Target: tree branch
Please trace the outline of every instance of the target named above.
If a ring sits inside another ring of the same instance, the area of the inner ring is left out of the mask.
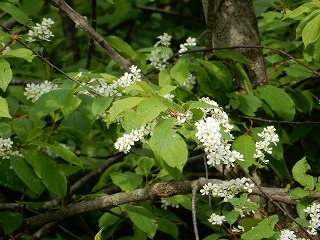
[[[109,43],[100,35],[99,35],[89,23],[86,17],[83,16],[79,14],[66,3],[65,1],[61,0],[45,0],[47,1],[54,6],[58,8],[72,19],[76,25],[76,27],[78,27],[89,34],[92,39],[94,39],[97,44],[119,65],[121,69],[127,72],[130,72],[129,67],[132,65],[129,60],[125,59],[113,49]]]
[[[137,189],[129,192],[123,192],[97,198],[93,200],[74,204],[62,207],[58,210],[53,212],[48,212],[25,219],[24,224],[17,230],[20,232],[29,231],[33,229],[55,221],[60,221],[70,217],[94,211],[102,210],[122,204],[147,200],[167,197],[192,193],[192,186],[198,186],[198,189],[210,182],[214,184],[220,184],[224,182],[221,180],[200,178],[200,179],[193,181],[165,182],[157,183],[141,189]],[[294,204],[299,202],[291,200],[285,189],[277,188],[272,188],[262,187],[261,189],[269,195],[274,201],[279,201]],[[259,195],[265,197],[265,196],[258,188],[254,188],[252,194]]]

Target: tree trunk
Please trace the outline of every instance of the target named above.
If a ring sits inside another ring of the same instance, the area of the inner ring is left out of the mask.
[[[257,21],[253,7],[252,0],[202,0],[205,15],[207,24],[207,47],[221,47],[244,46],[255,46],[260,45],[260,39],[257,25]],[[250,68],[246,69],[249,77],[254,86],[265,80],[265,68],[261,49],[249,48],[240,48],[235,50],[235,51],[243,54],[252,61],[252,65]]]

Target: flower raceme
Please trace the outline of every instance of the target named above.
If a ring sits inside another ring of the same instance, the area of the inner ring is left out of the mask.
[[[26,41],[29,42],[33,42],[41,40],[46,41],[51,41],[50,38],[54,36],[51,30],[50,29],[51,25],[55,23],[50,19],[52,18],[43,18],[43,19],[41,23],[42,24],[36,23],[36,25],[30,28],[33,30],[29,30],[28,35],[29,36]]]
[[[46,80],[46,81],[42,82],[44,83],[38,84],[33,83],[29,84],[29,83],[26,85],[24,95],[34,103],[39,99],[42,94],[49,92],[53,90],[58,89],[59,86],[56,84],[54,84]]]

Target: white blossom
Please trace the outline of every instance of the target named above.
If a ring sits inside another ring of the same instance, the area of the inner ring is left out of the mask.
[[[274,126],[269,126],[265,128],[264,129],[261,133],[258,133],[258,136],[262,138],[264,140],[256,142],[255,147],[256,145],[256,152],[253,157],[258,159],[262,162],[264,163],[268,163],[269,160],[265,159],[265,153],[271,154],[273,148],[269,146],[273,142],[276,146],[278,141],[279,143],[279,138],[277,134],[276,135],[276,130]]]
[[[156,69],[161,70],[165,69],[167,66],[167,62],[170,57],[169,52],[169,51],[163,48],[156,48],[155,50],[151,51],[151,55],[149,59],[151,63],[150,64],[156,68]]]
[[[37,101],[40,97],[43,94],[49,92],[53,90],[58,89],[59,86],[56,84],[54,84],[46,80],[46,81],[40,84],[35,84],[33,83],[29,84],[29,83],[26,85],[24,95],[28,98],[26,99],[31,99],[33,103]]]
[[[54,36],[50,29],[51,25],[55,23],[51,19],[51,18],[46,19],[44,17],[41,23],[42,24],[36,23],[36,26],[31,27],[32,30],[29,30],[28,35],[29,36],[26,41],[29,42],[34,42],[38,40],[51,41],[50,38],[50,37],[54,37]]]
[[[187,41],[183,44],[180,44],[180,48],[178,52],[181,54],[182,53],[187,51],[189,49],[185,46],[195,46],[197,45],[197,41],[196,38],[189,37],[185,40]]]
[[[234,196],[242,192],[247,192],[251,193],[254,186],[254,185],[250,179],[243,177],[245,178],[240,178],[229,180],[231,181],[224,182],[220,184],[215,184],[209,183],[204,185],[200,192],[203,195],[210,195],[214,197],[221,197],[225,199],[222,199],[226,202],[230,199],[236,197]]]
[[[190,91],[192,91],[193,88],[196,83],[196,76],[195,76],[192,74],[190,72],[188,76],[183,84],[183,86],[187,88]]]
[[[89,81],[88,84],[83,84],[88,86],[89,90],[84,92],[85,94],[92,95],[89,91],[93,91],[101,96],[110,97],[118,96],[122,96],[123,88],[127,87],[131,85],[132,85],[138,81],[141,81],[141,75],[140,72],[142,71],[135,66],[133,65],[128,69],[130,69],[131,73],[125,72],[123,76],[109,84],[102,78],[94,78]]]
[[[174,208],[178,208],[180,207],[179,204],[173,204],[172,202],[165,200],[167,199],[161,198],[161,208],[165,209],[166,211],[168,207],[169,206]]]
[[[155,126],[155,121],[153,121],[143,126],[139,129],[135,129],[130,132],[129,134],[125,134],[121,137],[118,138],[114,145],[115,148],[121,152],[128,153],[133,145],[138,141],[143,141],[145,136],[146,136],[153,133],[152,132]]]
[[[225,220],[226,222],[225,217],[226,216],[221,216],[214,213],[213,212],[208,220],[212,225],[222,225]]]
[[[170,34],[164,33],[163,35],[156,37],[159,39],[160,39],[154,46],[156,47],[160,45],[167,47],[169,47],[171,43],[170,42],[172,38],[172,36],[168,35]]]
[[[310,224],[308,227],[308,232],[313,235],[317,235],[317,229],[319,229],[320,225],[320,204],[315,202],[313,202],[311,206],[304,209],[304,212],[308,213],[310,218],[309,223]]]
[[[22,155],[18,150],[14,150],[12,149],[13,141],[12,142],[11,138],[4,138],[0,137],[0,158],[5,159],[10,159],[10,156],[14,155],[22,157]]]

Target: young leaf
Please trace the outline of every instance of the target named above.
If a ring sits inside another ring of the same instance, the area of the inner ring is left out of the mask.
[[[306,157],[304,157],[296,163],[292,169],[292,172],[294,180],[298,182],[303,186],[310,190],[313,190],[314,188],[314,177],[305,173],[312,168],[310,166],[307,162]]]
[[[24,158],[17,156],[11,156],[10,159],[11,165],[14,171],[17,175],[34,193],[38,194],[38,195],[42,193],[44,189],[44,186],[39,178],[38,178],[33,170],[30,165],[26,162]]]
[[[147,175],[149,174],[151,169],[155,163],[155,160],[152,158],[146,157],[142,157],[138,159],[138,166],[139,168],[145,176],[149,176]]]
[[[4,98],[0,97],[0,119],[1,117],[12,118],[9,112],[7,100]]]
[[[63,196],[66,194],[67,190],[67,180],[65,175],[61,169],[59,167],[57,163],[50,158],[45,155],[35,151],[24,151],[23,154],[26,160],[33,168],[35,173],[41,180],[44,185],[51,191],[59,195]]]
[[[189,68],[190,62],[186,59],[183,58],[179,59],[171,69],[170,72],[171,77],[177,81],[181,85],[184,83],[189,74]]]
[[[242,234],[241,239],[246,240],[259,240],[272,237],[275,233],[274,228],[275,223],[278,221],[278,216],[276,215],[274,215],[270,217],[269,218],[262,221],[256,226]]]
[[[147,233],[148,237],[152,239],[154,236],[157,230],[158,226],[157,222],[155,218],[151,212],[145,208],[140,206],[135,206],[127,205],[126,207],[127,213],[132,222],[140,229],[144,232]]]
[[[265,85],[267,86],[262,86],[257,88],[257,89],[261,97],[279,117],[287,121],[292,121],[295,115],[295,105],[293,101],[290,97],[284,90],[271,85]]]
[[[12,122],[12,126],[14,131],[19,137],[21,140],[26,141],[27,141],[29,134],[33,128],[32,123],[28,118],[14,118]]]
[[[244,157],[244,161],[237,161],[238,164],[247,171],[249,167],[256,163],[255,158],[254,160],[253,156],[255,153],[255,143],[253,139],[249,136],[245,135],[241,135],[234,141],[232,145],[232,149],[237,151],[241,153]]]
[[[173,83],[169,73],[167,69],[164,69],[159,72],[159,86],[162,87],[166,86],[167,85],[173,85]]]
[[[64,104],[61,106],[61,110],[65,118],[68,118],[71,114],[71,113],[75,111],[80,104],[82,100],[77,96],[75,96],[73,92],[69,92],[71,93],[66,97]]]
[[[130,172],[120,173],[118,173],[115,172],[110,175],[113,182],[115,184],[120,187],[123,191],[130,191],[138,187],[143,181],[143,179],[141,175],[134,173]]]
[[[10,67],[10,64],[6,61],[4,59],[0,59],[0,87],[3,91],[7,91],[6,90],[12,78],[12,71]]]
[[[138,97],[128,97],[130,98],[121,99],[117,101],[113,102],[113,103],[109,111],[108,121],[111,123],[115,118],[125,110],[128,109],[130,109],[136,106],[142,101],[146,98]]]
[[[0,222],[2,226],[4,234],[6,235],[13,232],[15,230],[23,223],[23,218],[22,214],[18,213],[8,212],[10,211],[0,212]]]
[[[102,233],[104,229],[105,228],[101,228],[97,234],[95,236],[94,240],[102,240]]]
[[[319,16],[317,16],[308,23],[307,24],[303,30],[302,33],[302,39],[305,46],[306,47],[311,43],[315,42],[320,36],[320,14],[317,15]]]

